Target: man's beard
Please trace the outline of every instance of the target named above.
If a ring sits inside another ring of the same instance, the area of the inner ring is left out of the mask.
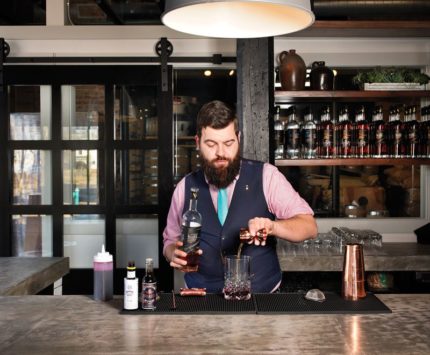
[[[228,186],[235,178],[238,174],[240,169],[240,156],[238,151],[236,155],[233,159],[229,159],[224,157],[219,157],[210,161],[205,158],[201,152],[200,156],[200,160],[201,166],[209,183],[219,188],[224,188]],[[213,163],[219,160],[227,160],[229,164],[225,167],[216,168]]]

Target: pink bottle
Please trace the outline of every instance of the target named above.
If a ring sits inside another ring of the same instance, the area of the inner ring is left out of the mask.
[[[113,298],[113,256],[105,251],[105,245],[102,246],[102,251],[97,253],[94,257],[93,261],[94,271],[94,299],[100,301],[107,301]]]

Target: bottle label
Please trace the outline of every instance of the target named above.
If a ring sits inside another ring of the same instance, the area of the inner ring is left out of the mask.
[[[299,143],[299,133],[298,129],[288,129],[287,134],[288,149],[298,149]]]
[[[182,250],[186,252],[187,253],[192,251],[198,249],[199,245],[201,226],[191,227],[183,225],[182,226],[181,235],[181,239],[183,243],[183,245]]]
[[[305,148],[310,149],[315,149],[316,141],[316,133],[315,129],[306,129],[304,132],[304,138]]]
[[[332,130],[328,129],[324,129],[323,134],[323,146],[326,147],[330,147],[332,146],[332,142],[333,138],[332,137]]]
[[[350,145],[350,130],[347,128],[342,130],[342,135],[341,146],[344,148],[348,148]]]
[[[152,282],[154,283],[143,283],[142,286],[142,308],[145,309],[150,309],[152,310],[156,308],[155,304],[157,295],[157,289],[156,282]]]
[[[367,131],[364,129],[359,129],[358,132],[358,145],[359,147],[363,147],[367,146],[368,142],[367,141]]]
[[[376,132],[376,143],[378,144],[382,144],[382,143],[384,139],[384,134],[383,130],[379,129]]]
[[[138,307],[138,279],[136,278],[131,280],[126,278],[124,281],[124,309],[131,310],[137,309]]]

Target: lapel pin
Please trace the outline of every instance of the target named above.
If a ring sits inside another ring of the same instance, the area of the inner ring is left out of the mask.
[[[249,190],[249,186],[247,184],[245,187],[246,192],[247,191]]]

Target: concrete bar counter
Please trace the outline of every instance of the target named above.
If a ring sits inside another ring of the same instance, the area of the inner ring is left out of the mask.
[[[49,286],[69,272],[69,257],[0,257],[0,295],[22,295],[35,294]]]
[[[389,314],[349,315],[257,315],[253,314],[243,315],[226,314],[222,315],[121,315],[122,297],[106,303],[97,302],[86,296],[26,296],[0,297],[0,351],[1,355],[12,354],[176,354],[403,354],[430,354],[430,294],[409,295],[381,294],[379,298],[393,311]]]

